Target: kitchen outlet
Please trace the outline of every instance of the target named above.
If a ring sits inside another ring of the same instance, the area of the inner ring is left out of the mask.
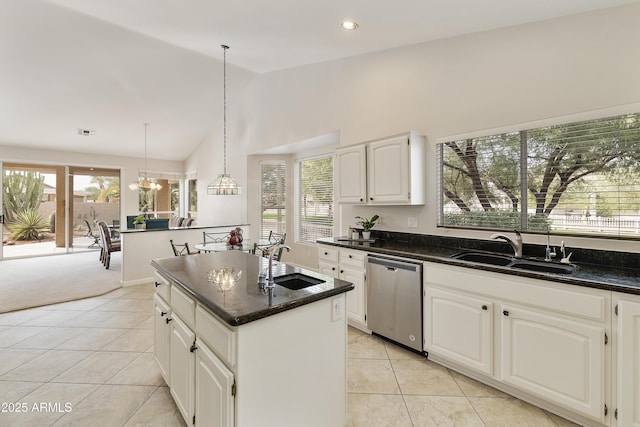
[[[408,220],[408,227],[411,228],[417,228],[418,226],[418,219],[414,217],[409,217]]]
[[[340,297],[337,297],[332,300],[332,321],[337,321],[343,319],[344,315],[344,298]]]

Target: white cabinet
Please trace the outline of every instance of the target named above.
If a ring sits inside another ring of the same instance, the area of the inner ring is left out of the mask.
[[[337,201],[343,203],[382,205],[421,205],[425,203],[426,173],[425,141],[424,137],[414,132],[410,132],[400,135],[345,148],[336,150],[336,164],[335,168]]]
[[[640,296],[624,294],[617,300],[617,368],[616,372],[617,390],[617,426],[640,427]]]
[[[611,328],[610,316],[611,292],[442,264],[426,262],[424,273],[424,315],[425,349],[433,360],[472,376],[485,378],[487,382],[512,394],[547,404],[546,408],[574,418],[587,425],[611,423],[610,396],[607,392],[609,368],[607,344]]]
[[[354,284],[354,289],[347,293],[347,305],[346,310],[349,323],[354,326],[361,328],[366,328],[366,298],[365,285],[366,287],[365,261],[367,253],[363,251],[344,249],[336,249],[320,244],[319,247],[319,273],[326,274],[350,282]]]
[[[364,144],[336,150],[335,161],[336,189],[336,200],[340,203],[351,203],[358,204],[367,202],[366,147]]]
[[[424,329],[425,345],[431,355],[438,355],[457,362],[488,375],[493,375],[493,304],[485,298],[466,296],[462,294],[431,286],[424,288],[425,298],[425,325]]]
[[[171,327],[170,354],[170,392],[180,412],[187,423],[192,424],[192,420],[194,415],[195,393],[195,334],[180,318],[174,310],[170,323]]]
[[[234,427],[234,401],[235,389],[234,374],[219,360],[211,349],[203,342],[197,340],[195,356],[196,365],[195,372],[195,414],[196,426],[204,425],[218,427]]]
[[[170,324],[171,311],[169,306],[157,293],[154,297],[154,357],[157,363],[164,381],[170,386],[170,349],[171,329]]]
[[[511,385],[601,422],[605,421],[605,330],[603,326],[591,325],[578,320],[566,319],[552,313],[508,304],[501,306],[501,341],[502,359],[501,380]]]

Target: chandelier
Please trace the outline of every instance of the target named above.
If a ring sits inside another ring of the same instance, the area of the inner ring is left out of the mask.
[[[134,182],[129,185],[130,189],[135,191],[143,190],[141,191],[147,192],[153,190],[158,190],[162,189],[162,185],[156,183],[149,180],[147,176],[147,131],[148,123],[143,123],[145,131],[144,132],[145,136],[144,153],[144,176],[142,177],[139,176],[137,181]]]
[[[223,161],[224,168],[222,174],[218,174],[217,178],[207,186],[207,195],[236,195],[241,193],[241,188],[232,178],[230,174],[227,174],[226,167],[226,52],[229,47],[230,46],[222,45],[224,55],[223,56],[223,144],[224,154]]]

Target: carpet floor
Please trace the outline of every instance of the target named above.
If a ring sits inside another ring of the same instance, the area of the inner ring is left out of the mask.
[[[0,313],[35,307],[101,295],[121,287],[121,253],[117,252],[112,254],[110,269],[106,270],[98,258],[99,254],[95,251],[89,252],[40,257],[4,260],[0,262]]]

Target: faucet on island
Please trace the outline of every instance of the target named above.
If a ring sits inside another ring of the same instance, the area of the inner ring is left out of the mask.
[[[268,266],[268,281],[266,287],[270,290],[274,290],[275,284],[273,277],[273,268],[272,270],[273,257],[275,253],[279,252],[280,249],[286,249],[288,253],[291,249],[291,248],[283,243],[284,242],[279,241],[279,242],[273,245],[268,248],[269,258],[268,256],[269,261]]]
[[[504,240],[512,246],[516,258],[522,258],[523,254],[522,247],[523,249],[523,242],[521,234],[518,230],[514,230],[516,237],[514,241],[504,234],[500,233],[497,233],[490,236],[490,239],[494,240],[495,239],[499,239]]]

